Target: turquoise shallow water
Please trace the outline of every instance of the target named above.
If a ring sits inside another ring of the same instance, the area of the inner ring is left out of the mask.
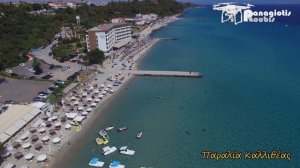
[[[107,168],[110,160],[119,160],[130,168],[145,166],[151,166],[156,168],[225,167],[231,168],[240,167],[300,167],[300,150],[299,146],[300,138],[300,65],[299,49],[300,43],[300,30],[298,25],[291,25],[287,27],[283,23],[265,24],[241,24],[237,26],[230,24],[221,24],[219,20],[219,13],[208,8],[189,9],[185,12],[183,18],[154,33],[154,37],[175,37],[179,40],[163,40],[153,47],[141,63],[140,69],[159,70],[186,70],[199,71],[204,75],[202,79],[181,78],[135,77],[128,85],[128,89],[124,89],[114,100],[113,105],[105,109],[106,114],[91,128],[86,137],[74,150],[77,151],[67,157],[63,166],[73,168],[86,167],[91,157],[98,156],[105,161]],[[234,150],[239,152],[263,150],[274,150],[291,153],[292,161],[282,160],[207,160],[202,158],[201,151],[224,152],[228,150]],[[101,148],[96,146],[95,139],[99,130],[110,125],[115,125],[116,127],[127,126],[129,131],[121,133],[110,132],[111,139],[110,144],[118,147],[126,145],[135,150],[136,154],[132,157],[115,153],[106,157],[100,155]],[[141,129],[144,134],[141,140],[136,140],[135,135]],[[163,99],[157,99],[156,96],[163,96]]]

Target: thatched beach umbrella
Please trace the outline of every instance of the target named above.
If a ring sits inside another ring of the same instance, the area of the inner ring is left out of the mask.
[[[34,127],[30,127],[29,130],[29,132],[33,133],[36,132],[36,128]]]
[[[85,108],[81,107],[77,107],[79,108],[76,110],[81,111]]]
[[[92,110],[92,108],[88,108],[87,111],[87,112],[91,112]]]
[[[12,144],[13,148],[17,148],[21,146],[21,143],[19,142],[13,142]]]
[[[39,139],[38,135],[32,135],[31,138],[32,141],[37,141]]]
[[[49,136],[44,136],[44,138],[43,136],[41,140],[44,142],[49,141]]]
[[[38,162],[42,162],[46,160],[47,160],[47,155],[43,154],[42,154],[38,156],[37,159]]]
[[[31,153],[26,154],[24,157],[26,160],[30,160],[35,156]]]
[[[52,143],[54,143],[55,144],[60,142],[62,140],[58,137],[56,137],[52,139]]]
[[[31,147],[31,145],[28,141],[26,144],[25,142],[22,146],[22,148],[27,149]]]
[[[51,135],[57,134],[56,133],[55,129],[50,129],[49,132],[50,136]]]
[[[65,130],[66,128],[67,130],[71,128],[72,126],[70,124],[66,124],[65,126]]]
[[[39,150],[43,147],[41,143],[36,143],[38,144],[34,145],[34,148],[37,150]]]
[[[45,129],[47,128],[43,127],[39,129],[38,130],[39,133],[43,133],[47,130]]]
[[[93,101],[92,100],[92,98],[87,98],[86,100],[89,102]]]
[[[19,158],[23,157],[23,153],[21,152],[16,152],[14,155],[14,157],[17,159],[21,159]]]

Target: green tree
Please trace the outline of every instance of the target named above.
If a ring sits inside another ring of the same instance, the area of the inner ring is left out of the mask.
[[[32,63],[32,66],[35,71],[35,74],[39,74],[43,73],[43,71],[41,67],[40,68],[41,64],[37,59],[34,59]]]
[[[2,154],[4,152],[5,148],[4,144],[1,142],[0,143],[0,154]]]
[[[91,51],[87,54],[86,59],[91,64],[102,64],[102,63],[105,59],[104,53],[98,49]]]

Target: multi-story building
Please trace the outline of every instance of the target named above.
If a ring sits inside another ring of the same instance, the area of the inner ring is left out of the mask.
[[[122,23],[113,23],[100,25],[96,27],[92,28],[87,31],[88,34],[86,36],[87,50],[89,51],[94,50],[97,48],[102,51],[104,52],[108,52],[112,49],[115,44],[125,42],[131,40],[131,26],[124,22],[120,22]]]

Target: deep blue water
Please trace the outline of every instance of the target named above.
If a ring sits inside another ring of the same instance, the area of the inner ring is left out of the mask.
[[[105,116],[101,117],[90,130],[87,137],[76,148],[74,153],[66,159],[63,167],[86,167],[89,160],[95,156],[99,156],[107,163],[116,158],[130,168],[145,166],[152,166],[156,168],[205,168],[218,167],[222,168],[263,167],[281,168],[286,167],[292,168],[300,167],[300,150],[299,146],[300,138],[300,56],[299,52],[300,42],[300,29],[299,24],[290,22],[262,23],[243,23],[236,26],[231,23],[220,23],[220,13],[207,7],[187,10],[181,19],[161,29],[153,34],[154,37],[175,37],[179,40],[163,40],[153,47],[141,63],[140,69],[151,70],[171,70],[200,71],[204,77],[199,79],[183,78],[136,77],[129,83],[128,88],[123,90],[114,100],[114,104],[104,110]],[[203,151],[226,152],[228,150],[233,150],[244,153],[246,151],[254,152],[260,150],[290,152],[292,160],[219,160],[219,161],[203,159],[201,153]],[[122,146],[127,145],[137,151],[133,157],[122,156],[116,153],[107,157],[100,156],[101,148],[96,146],[95,139],[98,131],[108,125],[127,126],[129,131],[119,134],[115,132],[110,133],[111,140],[110,145]],[[140,129],[145,133],[140,141],[135,139],[135,135]],[[157,99],[156,96],[163,96],[163,99]]]

